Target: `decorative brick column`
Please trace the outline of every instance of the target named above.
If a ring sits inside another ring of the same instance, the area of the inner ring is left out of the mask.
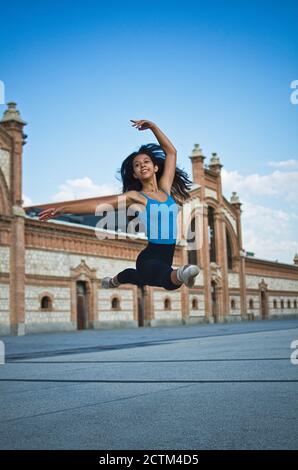
[[[229,312],[229,295],[228,276],[227,253],[224,215],[219,206],[214,213],[215,226],[216,246],[216,260],[217,264],[220,268],[221,272],[221,285],[219,303],[219,313],[222,320]]]
[[[22,166],[23,146],[25,143],[26,136],[23,132],[23,127],[27,124],[22,119],[19,112],[16,108],[16,103],[12,102],[8,102],[8,109],[4,112],[3,117],[0,122],[1,125],[12,138],[13,140],[13,149],[11,161],[11,169],[10,173],[11,183],[11,198],[12,205],[22,206],[23,202],[22,197]]]
[[[201,186],[200,190],[201,194],[201,201],[203,208],[203,228],[202,232],[203,240],[202,246],[199,257],[204,280],[204,295],[206,321],[211,322],[213,321],[212,314],[211,284],[210,260],[209,249],[208,226],[208,206],[205,202],[205,178],[204,161],[206,157],[203,154],[199,144],[195,144],[192,153],[190,157],[192,165],[192,171],[193,181]]]
[[[181,298],[182,322],[185,323],[189,317],[189,290],[183,283],[180,288]],[[182,256],[182,265],[188,264],[187,249],[187,243],[185,239],[183,239],[181,243],[182,249],[181,258]]]
[[[203,239],[202,254],[201,259],[204,278],[205,305],[205,310],[206,320],[209,322],[213,322],[212,311],[211,286],[211,281],[210,258],[209,248],[208,225],[208,205],[204,203],[203,206]]]
[[[15,206],[13,208],[14,215],[11,226],[11,236],[10,259],[10,314],[11,334],[19,336],[25,334],[25,287],[24,283],[25,275],[25,240],[24,221],[25,213],[22,208]]]
[[[139,321],[138,314],[138,286],[134,285],[133,285],[132,289],[133,293],[133,321],[136,322],[137,325]]]
[[[247,312],[246,289],[246,284],[245,261],[245,252],[242,246],[242,238],[241,215],[241,204],[238,196],[236,192],[233,192],[230,201],[233,205],[236,211],[237,236],[238,240],[238,249],[237,258],[239,255],[239,276],[240,294],[240,298],[241,316],[243,319],[247,317]]]
[[[151,321],[155,319],[155,312],[153,298],[153,291],[154,287],[145,284],[143,292],[144,298],[143,296],[144,316],[144,326],[151,326]]]
[[[13,144],[11,153],[10,166],[10,197],[12,208],[10,259],[10,312],[11,334],[16,335],[25,335],[25,288],[24,284],[25,276],[25,248],[24,221],[25,213],[22,207],[22,155],[26,137],[23,133],[23,127],[27,124],[22,119],[19,112],[16,108],[16,103],[8,102],[8,108],[4,113],[3,117],[0,122],[1,128],[2,126],[12,139]]]
[[[202,149],[201,149],[199,144],[194,144],[194,148],[190,157],[192,165],[192,176],[193,182],[202,185],[204,181],[205,177],[204,176],[204,161],[206,157],[202,154]]]
[[[222,193],[221,174],[222,165],[218,156],[217,153],[212,153],[212,156],[210,160],[209,167],[214,173],[216,176],[216,190],[218,201],[218,205],[214,212],[215,237],[216,251],[216,263],[220,269],[220,283],[217,290],[219,307],[219,313],[220,321],[222,321],[229,312],[229,304],[228,306],[229,298],[228,275],[227,254],[225,224],[225,218],[222,211],[224,204]]]

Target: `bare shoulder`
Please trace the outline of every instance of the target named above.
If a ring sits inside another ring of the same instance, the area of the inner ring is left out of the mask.
[[[147,201],[145,196],[144,196],[139,192],[135,190],[131,190],[126,193],[128,198],[131,203],[139,203],[145,205]]]

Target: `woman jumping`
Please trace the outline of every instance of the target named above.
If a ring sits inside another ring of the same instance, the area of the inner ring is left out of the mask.
[[[39,213],[39,219],[44,221],[64,213],[83,214],[95,212],[98,203],[109,203],[114,209],[124,200],[127,208],[130,204],[136,204],[145,210],[139,212],[139,220],[143,223],[148,240],[148,244],[139,254],[136,260],[136,269],[130,268],[125,269],[113,277],[104,277],[101,284],[103,288],[114,288],[126,283],[134,284],[141,287],[145,285],[162,287],[167,290],[176,290],[184,283],[187,287],[193,287],[195,279],[199,272],[198,266],[189,264],[182,266],[175,270],[171,268],[176,244],[177,214],[182,202],[190,197],[187,191],[191,182],[185,172],[176,167],[177,151],[170,141],[153,122],[146,120],[131,120],[132,126],[140,130],[150,129],[154,134],[160,145],[154,144],[143,145],[124,160],[120,170],[123,186],[123,193],[119,195],[90,199],[86,201],[73,201],[65,203],[57,203]]]

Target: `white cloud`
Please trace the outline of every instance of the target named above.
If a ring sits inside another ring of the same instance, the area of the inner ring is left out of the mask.
[[[278,168],[285,169],[298,168],[298,160],[290,159],[288,160],[279,161],[273,162],[275,161],[270,161],[268,162],[269,166],[277,167]]]
[[[23,201],[23,207],[29,206],[33,205],[33,203],[30,197],[29,197],[24,194],[23,195],[22,197]]]
[[[229,194],[233,191],[237,191],[240,198],[248,198],[258,196],[265,196],[269,197],[280,198],[289,203],[296,203],[298,199],[298,171],[284,172],[277,170],[267,175],[253,174],[244,176],[237,171],[228,172],[224,167],[222,170],[222,178],[223,192]]]
[[[298,251],[298,242],[293,235],[295,232],[295,225],[297,222],[297,215],[281,210],[277,210],[266,207],[259,204],[255,204],[245,201],[242,207],[242,222],[243,246],[245,250],[254,252],[256,257],[272,260],[278,259],[279,262],[293,263],[294,254]]]
[[[52,196],[52,201],[57,202],[78,199],[82,199],[112,194],[121,192],[122,187],[117,187],[113,185],[104,184],[102,185],[96,185],[90,178],[86,176],[86,177],[70,180],[66,180],[66,183],[61,184],[59,187],[59,191]]]
[[[223,168],[222,177],[223,193],[230,195],[232,191],[236,191],[242,204],[242,220],[243,246],[245,250],[254,252],[256,257],[273,260],[292,264],[294,255],[298,251],[297,226],[298,216],[297,211],[298,189],[298,171],[282,171],[276,170],[266,175],[255,174],[243,175],[236,171],[230,172]],[[278,202],[283,202],[283,210],[271,206]],[[269,200],[271,207],[265,207]]]

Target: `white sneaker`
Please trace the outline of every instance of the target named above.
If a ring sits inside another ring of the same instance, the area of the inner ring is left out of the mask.
[[[118,287],[118,285],[114,285],[112,281],[113,278],[111,277],[104,277],[101,282],[101,287],[104,288],[114,288]]]
[[[199,274],[200,270],[198,266],[189,264],[184,266],[177,269],[177,276],[179,280],[183,282],[186,286],[190,288],[194,286],[195,281],[195,277]]]

